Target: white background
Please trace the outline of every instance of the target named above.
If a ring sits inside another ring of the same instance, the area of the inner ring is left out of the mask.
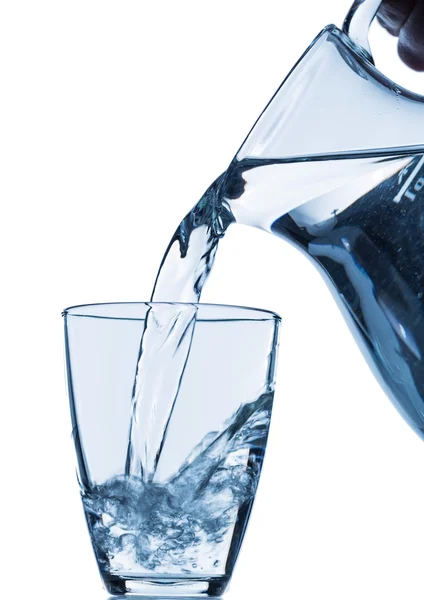
[[[2,558],[1,597],[52,600],[96,600],[104,597],[85,527],[75,477],[63,364],[61,308],[77,303],[120,300],[148,300],[160,258],[178,222],[214,178],[224,170],[255,119],[288,70],[323,25],[341,22],[350,4],[344,0],[262,0],[166,1],[158,2],[94,0],[4,0],[0,4],[0,162],[2,286],[0,319],[1,369],[1,502]],[[256,505],[228,598],[234,600],[286,598],[290,600],[417,599],[422,597],[424,546],[424,454],[422,442],[402,421],[372,377],[322,280],[305,258],[284,243],[261,232],[238,227],[224,241],[203,300],[251,305],[277,310],[283,318],[275,413],[268,454]],[[424,76],[395,70],[395,42],[378,30],[374,35],[378,65],[404,83],[424,92]]]

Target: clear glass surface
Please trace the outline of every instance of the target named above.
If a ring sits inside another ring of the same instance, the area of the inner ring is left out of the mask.
[[[280,318],[271,312],[247,308],[209,305],[189,305],[196,310],[196,321],[184,370],[169,418],[163,431],[151,431],[162,421],[156,417],[140,423],[134,418],[133,389],[146,317],[168,309],[173,313],[188,309],[184,304],[129,303],[79,306],[64,310],[68,382],[74,438],[78,461],[78,475],[86,518],[99,568],[109,593],[156,593],[186,595],[198,594],[219,595],[225,590],[238,555],[254,499],[266,446],[274,392],[276,356]],[[154,469],[150,474],[128,470],[129,448],[134,441],[134,431],[146,440],[161,438]],[[172,357],[158,370],[157,386],[162,386],[161,378],[174,367]],[[149,372],[149,379],[154,382],[154,373]]]
[[[324,275],[373,371],[398,410],[420,436],[424,438],[424,247],[422,242],[424,229],[424,98],[401,88],[381,74],[349,37],[334,26],[328,26],[317,38],[294,68],[267,107],[242,146],[227,174],[223,196],[236,221],[262,228],[291,242],[307,254]],[[377,3],[373,1],[357,4],[375,11]]]

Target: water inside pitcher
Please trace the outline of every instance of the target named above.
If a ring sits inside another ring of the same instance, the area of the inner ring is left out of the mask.
[[[354,5],[345,23],[344,32],[331,24],[322,31],[292,70],[253,127],[224,177],[220,194],[235,222],[259,227],[288,240],[307,253],[321,271],[335,294],[357,340],[384,388],[400,412],[417,432],[424,438],[424,105],[424,98],[403,89],[385,77],[373,64],[366,35],[379,4],[377,0],[365,0]]]

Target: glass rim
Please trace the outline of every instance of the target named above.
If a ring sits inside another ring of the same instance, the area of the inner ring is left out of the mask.
[[[156,306],[196,306],[200,312],[208,311],[212,311],[210,316],[206,316],[201,314],[195,319],[199,322],[224,322],[245,321],[249,322],[262,321],[274,321],[281,322],[281,317],[276,313],[270,310],[247,306],[212,303],[186,302],[169,302],[132,301],[128,302],[110,302],[75,305],[65,308],[61,314],[65,318],[69,316],[73,317],[131,321],[144,321],[149,308]],[[143,316],[123,315],[103,314],[96,312],[103,307],[108,307],[112,309],[118,307],[137,307],[137,306],[145,308],[146,312]],[[220,311],[225,314],[220,316]],[[218,314],[213,312],[214,308]]]

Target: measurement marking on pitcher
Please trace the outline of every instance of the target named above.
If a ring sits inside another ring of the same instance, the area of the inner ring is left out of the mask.
[[[393,199],[394,203],[399,203],[402,199],[404,197],[408,198],[409,200],[414,201],[416,197],[416,193],[420,191],[424,186],[424,177],[420,177],[415,184],[412,192],[409,188],[418,172],[419,172],[424,163],[424,155],[419,161],[414,169],[397,195]]]

